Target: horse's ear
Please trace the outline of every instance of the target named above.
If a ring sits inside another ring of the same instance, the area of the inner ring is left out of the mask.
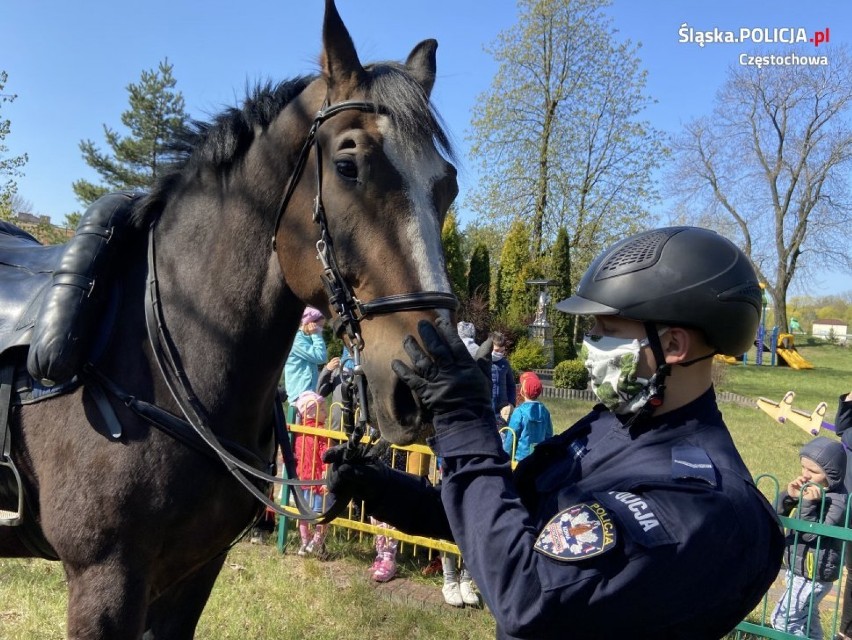
[[[436,40],[432,39],[428,39],[423,41],[416,45],[406,60],[406,68],[419,83],[428,97],[430,95],[436,78],[436,52],[438,44]]]
[[[323,52],[321,56],[321,65],[323,73],[329,86],[329,98],[337,100],[345,98],[342,94],[353,89],[364,82],[367,74],[360,62],[351,37],[340,16],[333,0],[326,0],[324,24],[323,29]],[[338,93],[337,97],[332,96],[332,92]]]

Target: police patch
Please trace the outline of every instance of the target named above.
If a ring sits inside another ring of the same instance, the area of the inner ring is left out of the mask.
[[[564,561],[576,561],[602,554],[614,546],[616,542],[616,528],[608,512],[599,502],[575,505],[556,514],[541,531],[534,546],[535,550],[549,557]]]

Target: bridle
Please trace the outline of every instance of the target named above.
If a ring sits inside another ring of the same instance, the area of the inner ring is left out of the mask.
[[[433,291],[412,292],[381,297],[365,303],[358,299],[340,271],[322,199],[322,150],[317,137],[320,126],[335,115],[352,110],[389,116],[389,110],[382,105],[365,101],[345,101],[330,105],[326,102],[314,118],[279,206],[272,238],[272,249],[276,251],[276,237],[286,209],[303,173],[311,148],[315,150],[316,174],[316,195],[314,199],[313,221],[320,226],[320,240],[316,243],[317,255],[323,267],[321,277],[329,302],[336,315],[332,322],[335,335],[341,337],[345,334],[350,346],[354,367],[354,379],[357,389],[358,420],[349,436],[350,447],[354,447],[365,433],[368,414],[368,399],[366,379],[361,363],[361,353],[365,345],[360,329],[360,321],[373,316],[390,314],[398,312],[440,308],[454,310],[458,308],[458,300],[452,293]],[[354,407],[344,407],[344,414],[355,415]],[[344,394],[344,398],[350,397],[356,394]]]
[[[271,246],[276,251],[275,238],[290,200],[303,173],[311,148],[315,148],[317,193],[314,202],[313,220],[320,226],[320,238],[316,245],[318,257],[323,267],[321,277],[331,307],[336,315],[333,321],[335,334],[348,340],[354,366],[354,390],[350,387],[344,394],[344,426],[348,427],[347,456],[359,455],[360,442],[367,431],[368,407],[367,381],[361,363],[361,354],[364,348],[359,322],[369,317],[407,311],[438,308],[455,310],[459,304],[454,294],[438,291],[422,291],[390,295],[367,302],[360,301],[340,271],[322,200],[322,174],[321,149],[317,139],[318,128],[333,116],[348,110],[385,114],[389,111],[380,105],[362,101],[346,101],[323,107],[315,116],[278,208]],[[287,478],[282,478],[259,470],[243,461],[222,444],[203,418],[204,409],[192,389],[166,325],[160,298],[156,264],[155,220],[149,230],[148,261],[148,294],[146,298],[146,324],[154,355],[169,390],[192,429],[222,461],[230,473],[259,501],[278,514],[323,523],[334,519],[347,505],[339,500],[321,514],[312,510],[298,490],[292,492],[298,511],[275,503],[257,486],[256,482],[303,486],[324,485],[324,480],[301,480],[297,478],[295,460],[287,433],[280,398],[275,398],[274,417],[277,438],[281,447]],[[109,383],[110,390],[145,419],[160,426],[180,419],[152,405],[140,402]],[[98,376],[102,385],[109,382]]]

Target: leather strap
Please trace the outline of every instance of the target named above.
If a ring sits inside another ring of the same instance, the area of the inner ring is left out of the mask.
[[[3,426],[0,430],[0,461],[6,461],[10,459],[11,445],[11,438],[9,422],[9,412],[11,404],[11,397],[14,378],[15,367],[14,363],[8,363],[0,366],[0,416]]]
[[[100,385],[92,381],[85,387],[95,402],[108,428],[113,439],[117,440],[121,438],[122,432],[122,426],[113,408]]]

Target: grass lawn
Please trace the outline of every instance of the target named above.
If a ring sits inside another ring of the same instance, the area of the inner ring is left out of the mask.
[[[292,551],[282,556],[270,545],[259,546],[241,542],[231,552],[199,625],[197,637],[215,640],[311,639],[318,640],[362,636],[377,640],[442,638],[493,639],[494,622],[487,610],[457,610],[447,606],[430,607],[378,597],[365,572],[373,557],[369,545],[340,539],[333,541],[331,562],[297,558]],[[833,421],[838,396],[852,389],[852,350],[830,345],[798,346],[801,355],[816,366],[813,370],[798,371],[780,367],[728,365],[718,388],[753,398],[762,396],[778,401],[788,389],[797,392],[794,407],[810,413],[820,400],[828,403],[827,421]],[[64,638],[66,594],[61,565],[38,560],[0,560],[0,640],[50,640]],[[779,424],[757,408],[724,403],[720,406],[739,449],[753,475],[772,474],[783,484],[798,473],[798,449],[811,437],[792,423]],[[557,432],[565,429],[589,409],[586,402],[548,399]],[[404,558],[401,575],[440,590],[440,578],[420,576],[423,559]],[[773,495],[776,487],[767,481],[760,484],[766,495]]]

